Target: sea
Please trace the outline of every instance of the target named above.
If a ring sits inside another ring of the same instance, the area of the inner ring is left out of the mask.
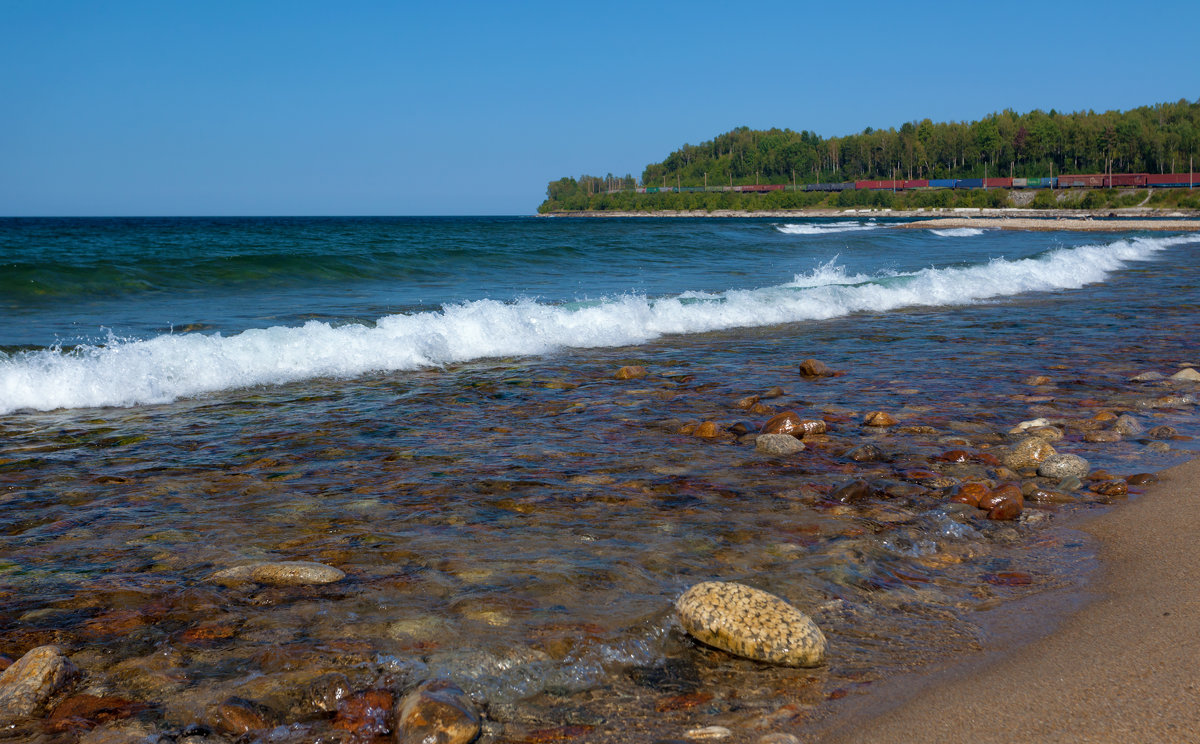
[[[0,665],[48,642],[63,646],[83,672],[75,690],[127,703],[109,709],[167,735],[221,728],[221,701],[251,701],[263,722],[252,741],[370,741],[338,711],[344,700],[377,689],[398,695],[427,678],[454,681],[483,712],[485,742],[674,740],[706,727],[735,742],[783,732],[807,741],[852,698],[867,700],[881,683],[989,648],[995,609],[1079,589],[1095,569],[1094,546],[1071,524],[1140,493],[1097,486],[1173,465],[1195,454],[1197,385],[1169,377],[1200,360],[1200,233],[897,229],[903,220],[852,216],[833,219],[545,218],[0,218]],[[777,594],[814,618],[829,639],[829,662],[809,670],[769,666],[699,644],[683,632],[672,603],[700,581],[737,581]],[[1054,427],[1052,447],[1088,459],[1092,476],[1071,484],[1002,465],[1019,423],[1041,418]],[[217,571],[269,561],[317,561],[346,573],[333,584],[290,586],[215,583]],[[1012,481],[1037,494],[1012,521],[952,500],[957,483]],[[767,419],[786,410],[827,425],[794,455],[757,452],[754,439]],[[85,715],[54,728],[27,722],[1,737],[70,742],[104,720]],[[813,379],[799,373],[803,360],[819,359],[837,374]],[[864,426],[873,411],[888,412],[895,426]]]

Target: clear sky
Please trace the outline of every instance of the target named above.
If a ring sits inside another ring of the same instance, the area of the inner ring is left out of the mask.
[[[698,143],[740,125],[808,129],[828,137],[920,119],[971,120],[1001,109],[1109,110],[1200,97],[1200,1],[876,2],[567,2],[336,2],[0,0],[0,215],[303,215],[530,214],[544,197],[546,182],[564,175],[639,173],[684,143]]]

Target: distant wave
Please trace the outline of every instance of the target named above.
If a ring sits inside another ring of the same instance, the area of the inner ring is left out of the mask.
[[[775,226],[778,231],[785,234],[800,235],[818,235],[845,232],[871,230],[878,229],[880,225],[873,223],[868,223],[852,221],[841,221],[832,223],[816,224],[785,224]]]
[[[930,232],[935,235],[942,237],[968,237],[982,235],[985,230],[977,228],[952,228],[950,229],[931,229]]]
[[[862,311],[881,312],[907,307],[957,305],[1029,292],[1075,288],[1099,281],[1133,261],[1145,260],[1169,246],[1200,241],[1197,236],[1143,237],[1048,251],[1035,257],[1016,260],[997,259],[979,265],[874,275],[850,275],[831,262],[780,286],[715,293],[689,293],[656,299],[631,294],[567,307],[528,300],[509,302],[483,300],[445,306],[440,311],[389,315],[374,324],[333,326],[313,320],[302,326],[255,329],[230,336],[191,333],[162,335],[148,340],[113,340],[103,345],[77,347],[67,354],[51,349],[0,356],[0,412],[160,403],[222,390],[282,383],[325,376],[348,377],[372,372],[420,369],[488,357],[543,354],[558,349],[620,346],[643,343],[667,334],[685,334],[831,318]]]

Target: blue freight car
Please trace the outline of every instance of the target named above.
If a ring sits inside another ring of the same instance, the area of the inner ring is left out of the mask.
[[[956,179],[931,179],[929,182],[929,187],[934,188],[955,188],[956,183]]]
[[[970,178],[966,179],[956,179],[954,188],[959,189],[974,189],[983,187],[983,180],[980,178]]]

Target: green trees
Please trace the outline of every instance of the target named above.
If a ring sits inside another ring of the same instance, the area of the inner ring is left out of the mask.
[[[761,130],[740,127],[697,145],[686,144],[661,161],[646,166],[640,180],[645,186],[692,187],[767,184],[794,184],[901,178],[975,178],[987,176],[1039,177],[1069,173],[1129,172],[1185,172],[1191,162],[1200,167],[1200,101],[1179,100],[1125,111],[1060,113],[1035,110],[1021,115],[1008,109],[972,122],[909,122],[888,130],[868,127],[858,134],[826,138],[806,130],[777,129]],[[562,178],[550,184],[541,211],[576,208],[565,204],[609,204],[613,194],[634,190],[633,177],[615,178],[610,174],[604,177]],[[651,195],[638,195],[635,203],[641,204]],[[765,195],[747,195],[763,204]]]

